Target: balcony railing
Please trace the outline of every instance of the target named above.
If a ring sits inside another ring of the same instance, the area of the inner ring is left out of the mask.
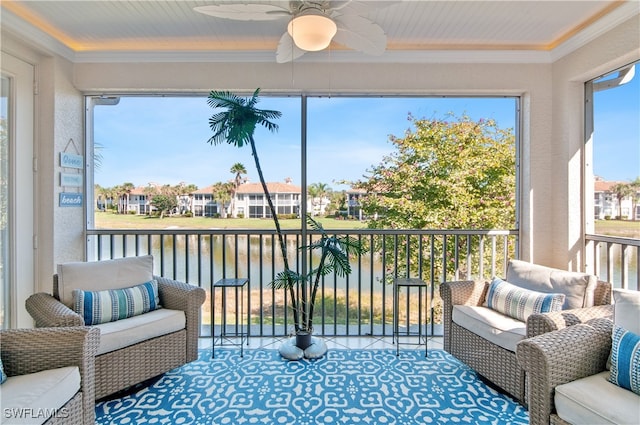
[[[424,326],[428,335],[441,335],[441,304],[438,287],[441,282],[458,278],[504,275],[507,261],[517,253],[518,232],[513,230],[362,230],[339,230],[334,233],[355,237],[368,248],[366,253],[351,259],[352,273],[344,278],[333,274],[324,277],[318,292],[314,328],[316,333],[328,336],[388,336],[392,335],[393,311],[392,281],[396,277],[419,277],[428,284],[427,304],[418,301],[418,293],[403,294],[399,316],[401,330],[413,332],[417,326]],[[211,285],[221,278],[248,277],[249,283],[245,304],[252,336],[285,336],[293,329],[292,314],[288,307],[288,293],[270,288],[270,283],[283,266],[276,234],[274,230],[137,230],[123,229],[119,230],[88,230],[88,260],[100,260],[147,254],[154,255],[154,273],[202,287],[208,291],[202,314],[203,336],[210,335],[211,313],[210,297]],[[290,267],[298,271],[305,267],[313,267],[316,257],[303,259],[298,247],[318,236],[309,231],[303,238],[300,230],[284,230]],[[226,325],[235,326],[247,317],[239,318],[238,293],[231,290],[228,299],[223,300],[216,294],[216,311],[226,310]]]
[[[592,250],[595,261],[594,268],[594,272],[600,279],[613,283],[614,287],[626,289],[640,290],[639,284],[640,280],[640,240],[629,238],[586,234],[587,249]]]

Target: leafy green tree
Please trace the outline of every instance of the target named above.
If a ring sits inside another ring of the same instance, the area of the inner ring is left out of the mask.
[[[176,197],[172,195],[159,194],[153,196],[151,200],[151,204],[160,212],[160,218],[163,218],[166,212],[170,212],[172,210],[177,207],[177,201]]]
[[[515,222],[515,137],[513,131],[500,129],[494,120],[472,120],[466,115],[459,117],[452,115],[447,120],[431,119],[416,119],[409,115],[414,128],[406,132],[403,137],[389,137],[395,150],[369,171],[368,180],[356,182],[353,187],[364,189],[366,193],[361,200],[363,211],[371,218],[368,225],[372,228],[408,229],[506,229],[513,227]],[[408,242],[414,259],[421,242],[415,238],[402,242],[392,238],[387,247],[388,255],[394,255],[393,249],[388,249],[395,243],[400,253],[406,251]],[[436,254],[444,249],[466,251],[465,241],[456,239],[459,244],[447,244],[442,241],[433,241]],[[400,269],[394,273],[416,272],[420,266],[416,260],[400,262]],[[446,269],[455,268],[457,264],[448,264]],[[426,255],[438,267],[436,259]]]
[[[247,174],[247,171],[245,167],[242,163],[236,163],[231,167],[230,172],[234,175],[234,179],[233,183],[234,183],[233,191],[231,201],[231,211],[234,217],[236,216],[235,207],[235,201],[237,192],[239,187],[242,183],[243,179],[242,176]]]
[[[412,119],[415,131],[407,131],[403,138],[391,136],[390,140],[396,149],[392,154],[385,156],[380,164],[372,168],[368,180],[357,183],[354,187],[364,189],[367,193],[362,199],[362,205],[368,215],[377,217],[370,221],[370,226],[376,228],[455,229],[475,229],[508,228],[515,224],[515,138],[512,130],[500,130],[494,120],[480,120],[476,123],[466,116],[446,121],[431,119]]]

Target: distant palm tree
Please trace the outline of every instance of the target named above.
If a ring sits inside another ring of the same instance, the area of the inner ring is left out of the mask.
[[[260,89],[258,87],[251,98],[243,98],[227,91],[211,91],[208,98],[208,104],[212,108],[221,110],[210,117],[209,121],[210,127],[214,134],[208,141],[213,146],[224,142],[240,148],[249,143],[259,177],[277,232],[285,269],[289,283],[288,287],[292,303],[295,327],[297,332],[300,325],[294,285],[289,276],[289,266],[286,246],[276,211],[274,206],[265,181],[257,152],[253,135],[258,124],[273,132],[278,129],[278,125],[271,121],[281,117],[281,112],[273,110],[260,110],[255,107],[259,100]]]
[[[133,183],[129,182],[126,182],[119,186],[120,192],[120,194],[124,195],[125,199],[125,203],[122,207],[122,211],[118,211],[121,213],[127,213],[128,211],[129,202],[130,198],[130,194],[133,190],[135,187]]]
[[[332,191],[328,184],[318,182],[320,183],[314,183],[310,185],[308,191],[310,196],[313,192],[312,202],[316,203],[315,202],[315,197],[319,198],[318,199],[319,205],[319,213],[322,214],[323,212],[323,201]]]
[[[227,210],[226,205],[232,201],[233,183],[229,182],[224,183],[218,182],[213,185],[212,190],[213,199],[219,202],[222,206],[221,213],[222,218],[227,218]]]
[[[638,177],[629,184],[631,188],[632,192],[631,196],[632,204],[632,220],[636,221],[637,213],[637,206],[640,199],[640,177]]]
[[[617,183],[610,189],[616,196],[618,203],[618,219],[622,219],[622,200],[627,197],[635,195],[631,183]]]
[[[231,201],[231,211],[234,218],[236,216],[235,209],[235,200],[237,192],[239,187],[242,182],[242,175],[248,174],[245,166],[241,163],[235,163],[230,170],[231,173],[235,174],[234,181],[234,188]]]

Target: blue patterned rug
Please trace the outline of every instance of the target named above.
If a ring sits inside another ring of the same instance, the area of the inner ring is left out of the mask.
[[[96,403],[97,424],[204,424],[208,425],[279,424],[337,424],[398,425],[444,423],[479,424],[528,424],[528,413],[522,406],[483,383],[473,371],[443,350],[430,350],[426,359],[422,350],[403,350],[398,359],[394,350],[329,350],[326,356],[318,360],[284,361],[276,350],[244,350],[244,358],[239,357],[239,350],[219,350],[212,361],[210,350],[201,350],[198,360],[168,373],[148,386],[124,397]]]

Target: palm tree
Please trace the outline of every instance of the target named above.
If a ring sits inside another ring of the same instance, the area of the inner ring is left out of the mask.
[[[219,182],[213,185],[212,190],[213,199],[221,203],[221,218],[227,218],[227,210],[226,205],[232,201],[233,185],[231,182],[221,183],[223,182]]]
[[[135,187],[133,183],[129,182],[126,182],[119,186],[118,187],[121,196],[122,194],[125,198],[125,203],[122,207],[120,212],[120,207],[119,209],[119,213],[121,213],[125,214],[128,212],[129,202],[129,198],[130,194],[133,190]]]
[[[300,323],[298,313],[298,306],[293,281],[290,276],[290,272],[285,241],[281,229],[276,210],[274,206],[265,181],[256,149],[254,137],[256,126],[260,125],[272,132],[277,131],[278,125],[271,121],[281,117],[282,112],[273,110],[262,110],[255,107],[259,100],[260,89],[258,87],[251,98],[243,98],[227,91],[211,91],[208,98],[208,105],[212,108],[221,110],[210,117],[209,122],[210,127],[214,134],[207,142],[213,145],[217,145],[225,142],[240,148],[249,144],[262,187],[266,197],[276,229],[284,264],[293,311],[295,328],[297,333],[300,329]]]
[[[316,196],[319,201],[319,211],[322,216],[323,212],[323,199],[327,197],[332,191],[328,184],[318,182],[320,183],[314,183],[310,185],[309,190],[309,194],[313,193],[315,198]],[[314,198],[311,199],[315,202]]]
[[[231,173],[235,174],[234,181],[234,188],[231,201],[231,210],[233,217],[236,217],[235,206],[235,200],[237,192],[239,187],[242,182],[242,175],[248,174],[245,166],[241,163],[235,163],[230,170]]]
[[[618,203],[618,219],[622,219],[622,200],[627,197],[635,195],[631,183],[617,183],[610,189],[616,196]]]
[[[636,221],[637,213],[637,205],[640,200],[640,177],[638,177],[629,184],[631,188],[632,192],[631,196],[632,204],[632,220]]]

